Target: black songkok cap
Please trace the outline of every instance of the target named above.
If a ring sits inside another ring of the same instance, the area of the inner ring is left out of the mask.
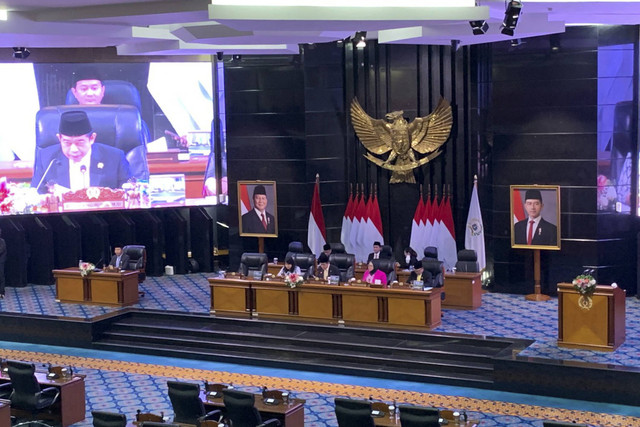
[[[60,116],[59,132],[61,135],[72,136],[80,136],[92,133],[92,127],[87,114],[83,111],[66,111]]]
[[[541,193],[539,190],[535,189],[530,189],[526,191],[525,196],[525,200],[532,200],[536,199],[541,201],[542,203],[542,198]]]
[[[73,76],[74,86],[76,85],[78,81],[87,80],[96,80],[103,81],[103,77],[97,67],[90,66],[86,67],[83,67],[76,71]]]
[[[264,186],[262,185],[256,185],[253,190],[253,197],[255,197],[257,195],[265,195],[266,197],[266,190]]]
[[[378,241],[374,241],[373,246],[381,246],[381,243]]]
[[[318,261],[320,263],[325,263],[329,262],[329,257],[325,254],[323,253],[319,256]]]
[[[323,246],[323,250],[330,250],[331,248],[330,244],[326,244]]]
[[[415,261],[413,264],[414,269],[424,268],[423,267],[423,265],[421,261]]]

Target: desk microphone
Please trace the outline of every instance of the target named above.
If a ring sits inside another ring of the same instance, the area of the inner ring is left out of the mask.
[[[54,164],[59,165],[60,163],[60,161],[56,159],[52,159],[44,173],[36,188],[37,191],[39,191],[40,187],[44,181],[51,168]]]
[[[86,165],[81,165],[80,170],[80,171],[82,175],[82,180],[83,188],[87,188],[86,183],[86,178],[85,180],[86,174],[86,169],[87,171]]]

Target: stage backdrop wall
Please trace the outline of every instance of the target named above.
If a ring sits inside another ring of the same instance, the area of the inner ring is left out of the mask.
[[[498,291],[528,293],[532,291],[533,273],[532,250],[510,249],[509,184],[548,184],[561,186],[561,250],[542,252],[543,292],[555,294],[557,283],[570,280],[586,268],[594,268],[599,283],[617,282],[631,293],[635,293],[636,243],[635,190],[631,191],[631,212],[599,211],[597,207],[597,185],[598,165],[608,164],[613,124],[606,120],[624,92],[629,94],[634,106],[626,136],[632,141],[632,153],[637,152],[637,96],[637,27],[574,27],[559,35],[529,39],[519,47],[513,49],[507,42],[491,45],[492,74],[479,77],[478,87],[491,90],[492,101],[488,108],[491,119],[488,128],[492,134],[483,150],[491,152],[492,202],[484,205],[489,221],[485,221],[494,262],[494,284]],[[620,63],[611,64],[612,57],[623,58]],[[617,51],[613,57],[608,54],[612,49]]]

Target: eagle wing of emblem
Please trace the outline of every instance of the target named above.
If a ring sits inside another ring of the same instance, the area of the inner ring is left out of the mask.
[[[372,153],[380,155],[389,152],[392,148],[392,138],[389,130],[384,120],[380,119],[375,119],[369,116],[363,109],[354,97],[350,107],[352,123],[358,137],[367,150]]]
[[[432,113],[424,117],[416,117],[409,125],[409,132],[411,136],[411,147],[423,155],[434,151],[440,147],[449,137],[453,121],[452,118],[452,110],[448,101],[443,98],[441,98],[437,107]]]

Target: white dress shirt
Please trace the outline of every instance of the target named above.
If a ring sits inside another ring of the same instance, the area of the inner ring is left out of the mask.
[[[73,191],[90,187],[90,173],[91,153],[91,149],[83,158],[82,158],[80,162],[75,162],[69,158],[69,177],[70,189]],[[83,174],[82,169],[83,165],[86,169]]]

